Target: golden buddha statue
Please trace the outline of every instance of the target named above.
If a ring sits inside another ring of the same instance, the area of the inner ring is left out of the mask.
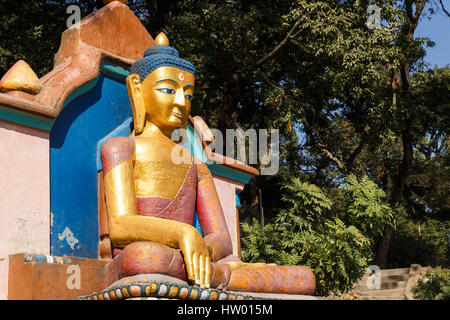
[[[130,137],[118,137],[108,140],[103,146],[101,151],[109,231],[113,249],[113,259],[107,267],[108,285],[122,278],[140,274],[163,274],[190,282],[204,288],[213,288],[237,291],[303,294],[313,294],[315,287],[314,276],[308,268],[296,266],[282,266],[244,263],[232,253],[232,245],[212,176],[206,165],[194,157],[186,150],[183,161],[172,161],[171,157],[173,149],[181,146],[170,139],[174,130],[186,127],[191,108],[195,85],[195,68],[190,62],[179,58],[177,50],[169,46],[167,37],[162,33],[156,38],[153,46],[146,50],[143,58],[135,62],[126,81],[134,118],[134,131]],[[196,209],[203,236],[192,225]]]

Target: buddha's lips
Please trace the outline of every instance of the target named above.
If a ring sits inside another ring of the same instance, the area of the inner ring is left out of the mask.
[[[180,118],[182,118],[182,114],[172,111],[172,114],[177,117]]]

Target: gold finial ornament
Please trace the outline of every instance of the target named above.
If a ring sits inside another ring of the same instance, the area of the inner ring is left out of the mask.
[[[160,45],[169,46],[169,40],[166,35],[162,32],[158,34],[154,41],[154,45]]]
[[[103,0],[104,5],[108,5],[109,3],[117,1],[122,3],[125,4],[126,4],[127,0]]]
[[[0,92],[15,91],[21,91],[29,93],[35,95],[41,90],[42,86],[39,79],[35,73],[29,65],[23,60],[18,60],[11,68],[3,77],[0,81]]]

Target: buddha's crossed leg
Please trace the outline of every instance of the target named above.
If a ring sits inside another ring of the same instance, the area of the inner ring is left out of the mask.
[[[299,266],[283,266],[260,264],[253,264],[237,262],[214,262],[211,283],[211,287],[231,291],[272,293],[295,294],[313,294],[315,286],[314,276],[308,268]],[[126,247],[119,253],[115,257],[107,267],[107,280],[108,286],[122,278],[142,274],[162,274],[186,281],[187,275],[183,258],[181,251],[158,243],[150,242],[136,242]]]

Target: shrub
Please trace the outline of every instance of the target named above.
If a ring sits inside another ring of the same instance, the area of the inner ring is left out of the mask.
[[[450,269],[446,269],[439,267],[435,268],[428,268],[426,274],[426,278],[424,281],[420,280],[416,286],[412,290],[413,294],[416,299],[427,300],[450,300]]]
[[[242,239],[242,260],[249,262],[257,262],[276,263],[280,265],[301,265],[308,266],[316,276],[316,294],[323,295],[348,291],[364,274],[373,257],[371,235],[379,233],[383,225],[379,221],[388,221],[392,214],[389,206],[385,206],[381,198],[385,193],[377,193],[372,190],[362,190],[376,188],[375,184],[365,183],[361,184],[354,179],[350,178],[349,186],[340,191],[348,201],[346,207],[352,209],[345,213],[347,223],[332,214],[333,203],[318,187],[295,178],[284,187],[285,191],[283,198],[287,208],[280,211],[276,217],[274,223],[261,227],[255,218],[252,225],[242,224],[243,231],[248,235]],[[376,194],[369,202],[364,200],[367,195]],[[358,227],[362,228],[369,233],[369,238],[361,232]],[[363,216],[374,220],[364,222]],[[371,207],[376,206],[381,209],[375,210]]]

